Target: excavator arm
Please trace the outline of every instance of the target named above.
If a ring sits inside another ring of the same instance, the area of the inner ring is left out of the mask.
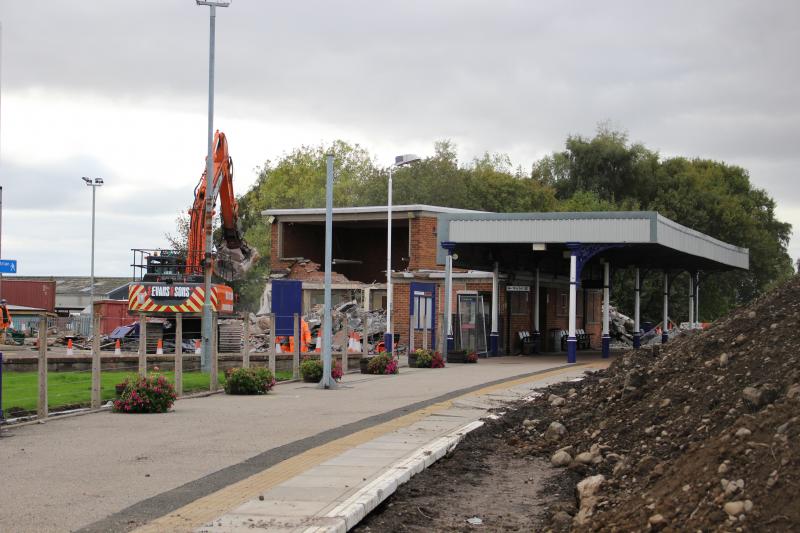
[[[233,193],[233,163],[228,151],[227,141],[224,133],[216,131],[212,147],[213,159],[212,202],[216,207],[217,197],[220,199],[223,245],[219,247],[220,254],[231,260],[234,270],[234,277],[240,277],[258,257],[256,250],[249,247],[243,238],[238,215],[238,204]],[[204,171],[195,190],[194,202],[190,212],[190,218],[186,270],[186,275],[196,275],[203,271],[203,262],[206,251],[205,228],[205,206],[207,190]],[[209,217],[214,215],[210,212]]]

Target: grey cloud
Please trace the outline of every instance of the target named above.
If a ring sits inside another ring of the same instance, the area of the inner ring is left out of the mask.
[[[765,3],[752,1],[594,2],[543,2],[459,0],[384,2],[362,0],[283,2],[233,0],[232,7],[219,10],[217,22],[217,116],[251,119],[270,124],[328,124],[355,135],[364,145],[389,141],[431,144],[436,139],[453,138],[475,152],[507,151],[525,167],[543,153],[562,148],[566,134],[591,134],[598,122],[608,119],[629,131],[631,139],[667,154],[717,158],[749,168],[754,182],[788,204],[800,203],[794,183],[800,127],[796,90],[800,77],[800,64],[793,58],[800,47],[800,4],[790,0]],[[201,114],[206,110],[208,10],[189,0],[106,1],[102,2],[20,2],[3,4],[3,89],[17,92],[42,87],[63,93],[98,94],[133,107],[147,105],[146,100],[168,101],[173,108]],[[156,198],[140,207],[147,213],[173,213],[183,206]],[[293,146],[269,146],[257,158],[273,158]],[[51,199],[58,205],[77,200],[77,192]],[[185,186],[172,196],[191,201],[191,190]],[[319,133],[310,129],[307,143],[320,142]],[[40,179],[63,179],[50,169]]]

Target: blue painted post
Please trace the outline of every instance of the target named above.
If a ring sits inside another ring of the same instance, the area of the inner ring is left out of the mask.
[[[576,248],[572,248],[570,259],[570,277],[569,300],[569,325],[567,343],[567,363],[576,363],[577,357],[576,319],[576,300],[577,296],[576,292],[577,284],[577,263]]]
[[[535,273],[534,307],[534,321],[533,344],[533,349],[534,353],[540,353],[540,314],[539,305],[540,297],[539,270],[537,266]]]
[[[498,331],[499,295],[499,263],[495,261],[494,265],[492,283],[492,310],[490,339],[490,353],[493,357],[498,355],[498,345],[499,335]]]
[[[640,271],[637,266],[635,269],[635,285],[634,289],[635,293],[634,306],[634,322],[633,345],[634,349],[639,349],[641,346],[641,337],[640,314]]]
[[[609,320],[610,303],[609,284],[610,265],[608,261],[605,261],[603,265],[604,267],[603,303],[602,332],[602,357],[607,359],[610,355],[610,343]]]
[[[668,311],[669,289],[669,281],[668,274],[665,270],[664,275],[664,288],[663,311],[662,338],[662,344],[667,343],[669,338],[669,324]]]

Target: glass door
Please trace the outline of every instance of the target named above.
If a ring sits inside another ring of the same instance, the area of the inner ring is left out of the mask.
[[[460,348],[468,353],[474,352],[481,354],[486,355],[487,351],[486,332],[486,327],[483,297],[476,293],[460,293],[457,300],[459,329],[458,330],[459,335],[458,339]]]

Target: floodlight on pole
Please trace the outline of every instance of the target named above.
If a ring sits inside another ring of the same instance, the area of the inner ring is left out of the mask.
[[[209,59],[208,119],[206,175],[206,199],[204,213],[205,253],[203,260],[204,274],[204,294],[201,327],[202,344],[201,359],[201,370],[209,373],[211,369],[212,339],[212,323],[211,282],[213,266],[212,251],[213,246],[211,221],[213,214],[214,203],[213,186],[213,126],[214,92],[215,40],[216,7],[228,7],[232,2],[220,0],[196,0],[197,5],[210,7]]]
[[[90,335],[97,333],[93,331],[94,323],[94,311],[95,289],[94,273],[95,253],[95,221],[96,189],[104,184],[103,178],[97,178],[81,177],[87,186],[92,187],[92,216],[91,249],[91,263],[90,286],[90,323],[89,327]]]
[[[386,275],[387,279],[386,284],[387,295],[386,302],[386,331],[384,337],[384,345],[386,350],[392,352],[394,347],[393,340],[393,331],[391,318],[392,312],[392,267],[391,262],[392,240],[392,186],[393,172],[394,168],[410,164],[419,161],[421,158],[413,154],[403,154],[395,157],[395,161],[393,165],[389,167],[387,200],[387,260]]]

